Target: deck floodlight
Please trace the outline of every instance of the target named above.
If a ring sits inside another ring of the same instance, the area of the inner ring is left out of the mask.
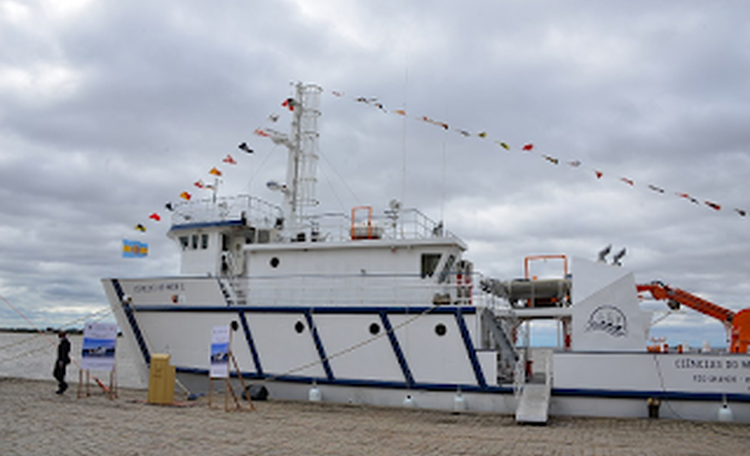
[[[611,244],[610,244],[599,252],[598,255],[598,261],[601,262],[606,262],[606,256],[610,253],[612,246]]]
[[[624,248],[618,252],[613,258],[612,264],[614,265],[621,266],[621,260],[626,254],[626,249]]]

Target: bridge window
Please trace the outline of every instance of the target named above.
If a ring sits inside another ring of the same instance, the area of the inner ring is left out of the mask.
[[[179,239],[182,250],[187,250],[189,245],[189,240],[188,236],[180,236]]]
[[[193,234],[191,238],[191,248],[195,251],[198,247],[199,236],[197,234]]]
[[[208,234],[202,234],[201,237],[201,249],[207,249],[208,247],[208,243],[209,239]]]
[[[438,282],[443,283],[448,280],[448,276],[452,271],[456,258],[454,255],[450,255],[447,260],[440,274]]]
[[[421,255],[421,277],[423,278],[432,277],[440,261],[441,254],[437,253],[426,253]]]

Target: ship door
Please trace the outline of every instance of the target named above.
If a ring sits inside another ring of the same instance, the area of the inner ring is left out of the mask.
[[[463,259],[457,262],[456,269],[456,277],[457,297],[459,302],[463,304],[471,304],[472,298],[472,279],[473,267],[471,262]]]
[[[220,234],[221,248],[220,260],[221,262],[221,275],[225,276],[230,275],[234,276],[243,274],[244,270],[243,246],[245,241],[245,237],[231,237],[226,234]]]
[[[245,241],[244,236],[235,236],[232,240],[233,275],[240,275],[244,273],[244,253],[243,248]]]
[[[220,258],[220,275],[225,276],[229,275],[232,271],[232,261],[231,254],[229,251],[229,242],[227,234],[220,233],[220,243],[221,247]]]

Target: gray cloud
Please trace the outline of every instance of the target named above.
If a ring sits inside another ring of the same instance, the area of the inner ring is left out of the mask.
[[[641,282],[659,278],[737,310],[747,306],[750,217],[741,218],[733,208],[750,209],[749,105],[750,31],[746,22],[750,7],[740,1],[657,3],[647,7],[629,2],[420,2],[221,2],[28,2],[0,1],[0,292],[39,325],[61,324],[107,305],[98,278],[113,275],[163,275],[177,272],[177,250],[165,237],[167,221],[156,223],[146,218],[192,186],[229,152],[241,162],[224,173],[225,191],[250,191],[272,200],[263,183],[269,179],[283,179],[285,152],[251,133],[273,112],[286,116],[280,105],[297,79],[324,86],[318,189],[324,210],[347,212],[352,205],[372,204],[381,211],[393,197],[419,207],[467,240],[477,269],[498,279],[519,276],[524,255],[559,252],[590,258],[605,244],[628,247],[626,262]],[[695,315],[654,329],[697,343],[704,328],[717,340],[715,325]],[[148,261],[127,261],[119,258],[121,238],[147,239],[152,249]],[[405,107],[410,119],[351,101],[356,96],[377,96],[389,111]],[[24,325],[9,308],[0,308],[0,325]],[[450,123],[450,132],[412,119],[424,115]],[[255,156],[242,156],[235,146],[245,140],[253,145]],[[535,154],[521,154],[520,145],[534,142]],[[131,227],[143,222],[150,231],[138,235]],[[506,152],[493,141],[507,141],[515,150]],[[674,194],[686,193],[700,200],[697,205]],[[540,153],[560,159],[558,166],[542,159]],[[705,200],[723,205],[720,212],[705,206]],[[454,130],[465,129],[475,136],[466,139]],[[666,190],[663,195],[648,189],[650,183]],[[635,180],[634,188],[620,181],[621,176]],[[332,97],[331,90],[345,91],[346,97]]]

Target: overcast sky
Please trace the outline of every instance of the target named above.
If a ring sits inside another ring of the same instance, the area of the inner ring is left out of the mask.
[[[371,205],[381,212],[394,197],[440,221],[466,241],[477,272],[500,279],[520,278],[525,255],[557,253],[593,259],[604,245],[628,249],[624,263],[641,283],[659,279],[737,311],[750,305],[750,218],[735,210],[750,210],[750,5],[745,1],[450,1],[368,0],[188,1],[0,0],[0,295],[0,326],[29,326],[8,303],[41,327],[70,324],[108,306],[100,282],[101,277],[169,275],[179,272],[177,249],[165,238],[169,220],[156,223],[147,217],[181,194],[216,165],[224,171],[222,194],[245,191],[278,203],[264,182],[284,179],[285,150],[253,134],[254,128],[267,127],[269,114],[280,114],[279,130],[290,118],[280,103],[291,94],[294,80],[323,86],[318,195],[326,207],[346,212],[354,205]],[[724,344],[721,324],[688,311],[657,324],[653,332],[677,342]],[[148,241],[152,251],[146,260],[121,259],[122,239]],[[388,112],[354,101],[358,96],[377,97]],[[449,131],[416,119],[421,115],[450,124]],[[251,157],[236,148],[244,140],[256,151]],[[240,163],[221,166],[228,152]],[[136,223],[147,225],[147,234],[133,231]],[[530,154],[520,150],[527,142],[535,146]],[[404,108],[407,118],[392,112]],[[676,194],[689,194],[697,204]]]

